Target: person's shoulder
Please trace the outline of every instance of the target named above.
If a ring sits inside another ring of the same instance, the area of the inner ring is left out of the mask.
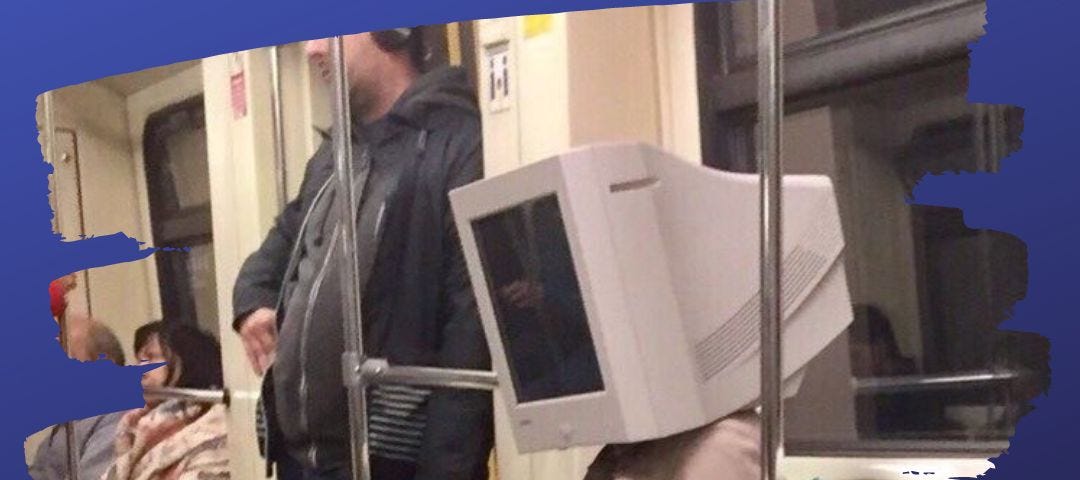
[[[438,114],[436,122],[428,129],[429,141],[442,146],[428,152],[453,158],[464,157],[470,157],[482,141],[483,135],[481,121],[479,115],[461,110],[448,108]]]

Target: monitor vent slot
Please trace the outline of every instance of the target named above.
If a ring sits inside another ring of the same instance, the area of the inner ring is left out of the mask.
[[[761,297],[760,289],[751,299],[744,303],[734,316],[720,326],[695,346],[695,355],[699,373],[706,381],[723,371],[749,351],[757,346],[760,338],[759,325]],[[800,246],[793,249],[782,261],[783,272],[781,281],[782,297],[782,310],[785,316],[785,322],[791,318],[791,310],[796,299],[802,298],[804,293],[831,263],[825,256]]]
[[[651,177],[641,179],[612,184],[609,187],[611,193],[617,193],[629,191],[640,190],[652,187],[659,183],[659,179]]]

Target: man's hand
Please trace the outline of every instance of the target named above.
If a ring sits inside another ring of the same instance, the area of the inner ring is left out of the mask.
[[[242,321],[239,332],[250,363],[256,374],[263,375],[273,362],[276,350],[277,335],[276,322],[276,312],[268,308],[261,308],[252,312]]]

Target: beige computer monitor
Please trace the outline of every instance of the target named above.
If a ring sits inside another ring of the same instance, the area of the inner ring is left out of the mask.
[[[518,448],[523,452],[649,440],[697,428],[756,403],[759,390],[759,355],[758,176],[721,172],[685,162],[654,147],[641,144],[604,144],[582,148],[451,191],[451,202],[496,373],[500,379]],[[783,179],[783,234],[784,374],[787,395],[794,394],[805,365],[850,324],[852,316],[842,261],[843,237],[831,180],[818,176],[788,176]]]

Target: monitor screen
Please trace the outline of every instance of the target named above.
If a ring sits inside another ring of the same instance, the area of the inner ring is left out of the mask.
[[[558,199],[554,193],[524,202],[506,210],[473,221],[472,226],[518,403],[524,403],[604,390],[604,386],[574,266]]]

